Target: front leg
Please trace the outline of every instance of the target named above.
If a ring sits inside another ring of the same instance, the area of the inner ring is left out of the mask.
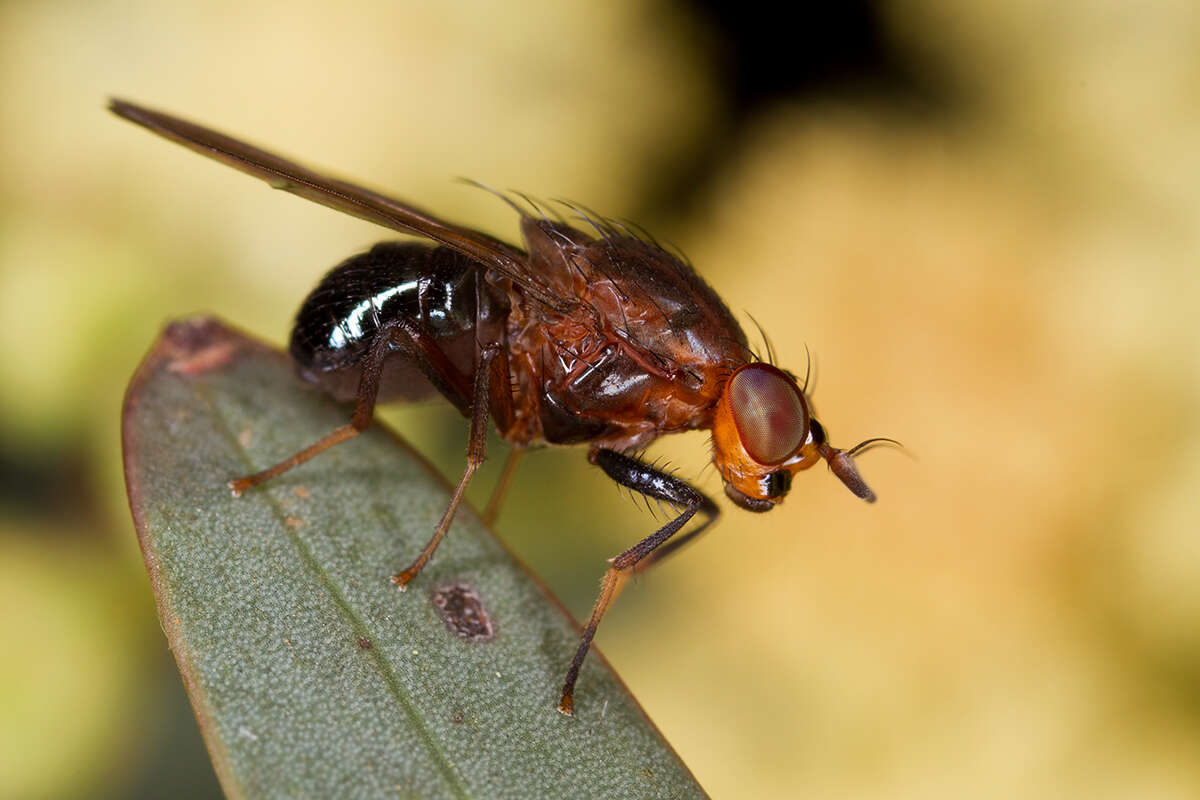
[[[596,449],[590,453],[589,460],[600,467],[617,483],[652,498],[666,501],[681,510],[679,514],[655,532],[614,558],[602,581],[602,586],[588,622],[582,633],[580,643],[566,675],[558,710],[569,716],[573,716],[573,692],[580,670],[598,626],[608,607],[629,577],[640,567],[645,568],[657,563],[709,527],[719,513],[717,506],[707,497],[687,483],[637,459],[608,449]],[[664,546],[698,511],[703,511],[706,517],[704,522],[684,536]]]

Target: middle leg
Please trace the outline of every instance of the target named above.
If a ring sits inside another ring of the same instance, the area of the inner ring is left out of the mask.
[[[680,509],[680,513],[661,528],[614,558],[602,581],[601,589],[565,678],[558,710],[572,717],[574,687],[600,621],[628,578],[638,570],[658,562],[709,527],[719,514],[719,509],[710,499],[689,484],[635,458],[605,449],[596,449],[590,456],[590,460],[602,468],[615,482],[649,497],[666,501]],[[698,527],[676,540],[668,542],[700,510],[707,518]]]
[[[431,538],[416,559],[406,568],[392,577],[392,581],[403,590],[407,585],[424,567],[430,559],[448,530],[472,477],[486,458],[487,433],[490,418],[489,397],[495,395],[503,402],[503,398],[508,396],[508,380],[504,347],[499,344],[489,344],[480,349],[476,364],[472,403],[470,409],[471,420],[467,456],[467,464],[448,505]],[[500,417],[511,417],[511,408],[500,407]],[[503,395],[493,390],[497,381],[503,381]]]

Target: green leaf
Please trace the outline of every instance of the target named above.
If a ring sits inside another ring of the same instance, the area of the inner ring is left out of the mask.
[[[232,797],[629,797],[701,797],[704,793],[599,654],[591,653],[578,685],[575,719],[556,712],[557,695],[578,634],[562,609],[485,528],[471,509],[463,507],[433,561],[403,593],[388,580],[422,548],[448,501],[447,484],[395,436],[378,427],[235,499],[225,481],[271,464],[348,420],[348,410],[300,386],[284,356],[211,320],[201,318],[171,324],[129,386],[124,415],[125,468],[131,507],[160,616],[224,790]]]

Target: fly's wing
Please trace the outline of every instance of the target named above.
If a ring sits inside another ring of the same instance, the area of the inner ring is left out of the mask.
[[[524,254],[508,245],[482,233],[446,223],[412,206],[357,185],[321,175],[300,165],[229,136],[171,115],[112,98],[108,107],[113,113],[194,151],[265,181],[274,188],[284,190],[309,200],[394,230],[425,237],[445,245],[506,276],[532,297],[558,311],[568,311],[573,304],[555,293],[525,267]]]

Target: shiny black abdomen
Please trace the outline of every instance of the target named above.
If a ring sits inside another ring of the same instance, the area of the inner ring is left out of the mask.
[[[306,298],[297,314],[289,349],[301,375],[342,400],[354,397],[363,359],[381,327],[400,316],[407,317],[435,339],[454,364],[468,376],[473,371],[473,344],[481,294],[487,303],[489,293],[479,292],[480,270],[474,261],[446,247],[406,242],[385,242],[350,258],[331,270]],[[385,363],[379,399],[417,399],[430,395],[433,389],[403,352],[398,349]]]

